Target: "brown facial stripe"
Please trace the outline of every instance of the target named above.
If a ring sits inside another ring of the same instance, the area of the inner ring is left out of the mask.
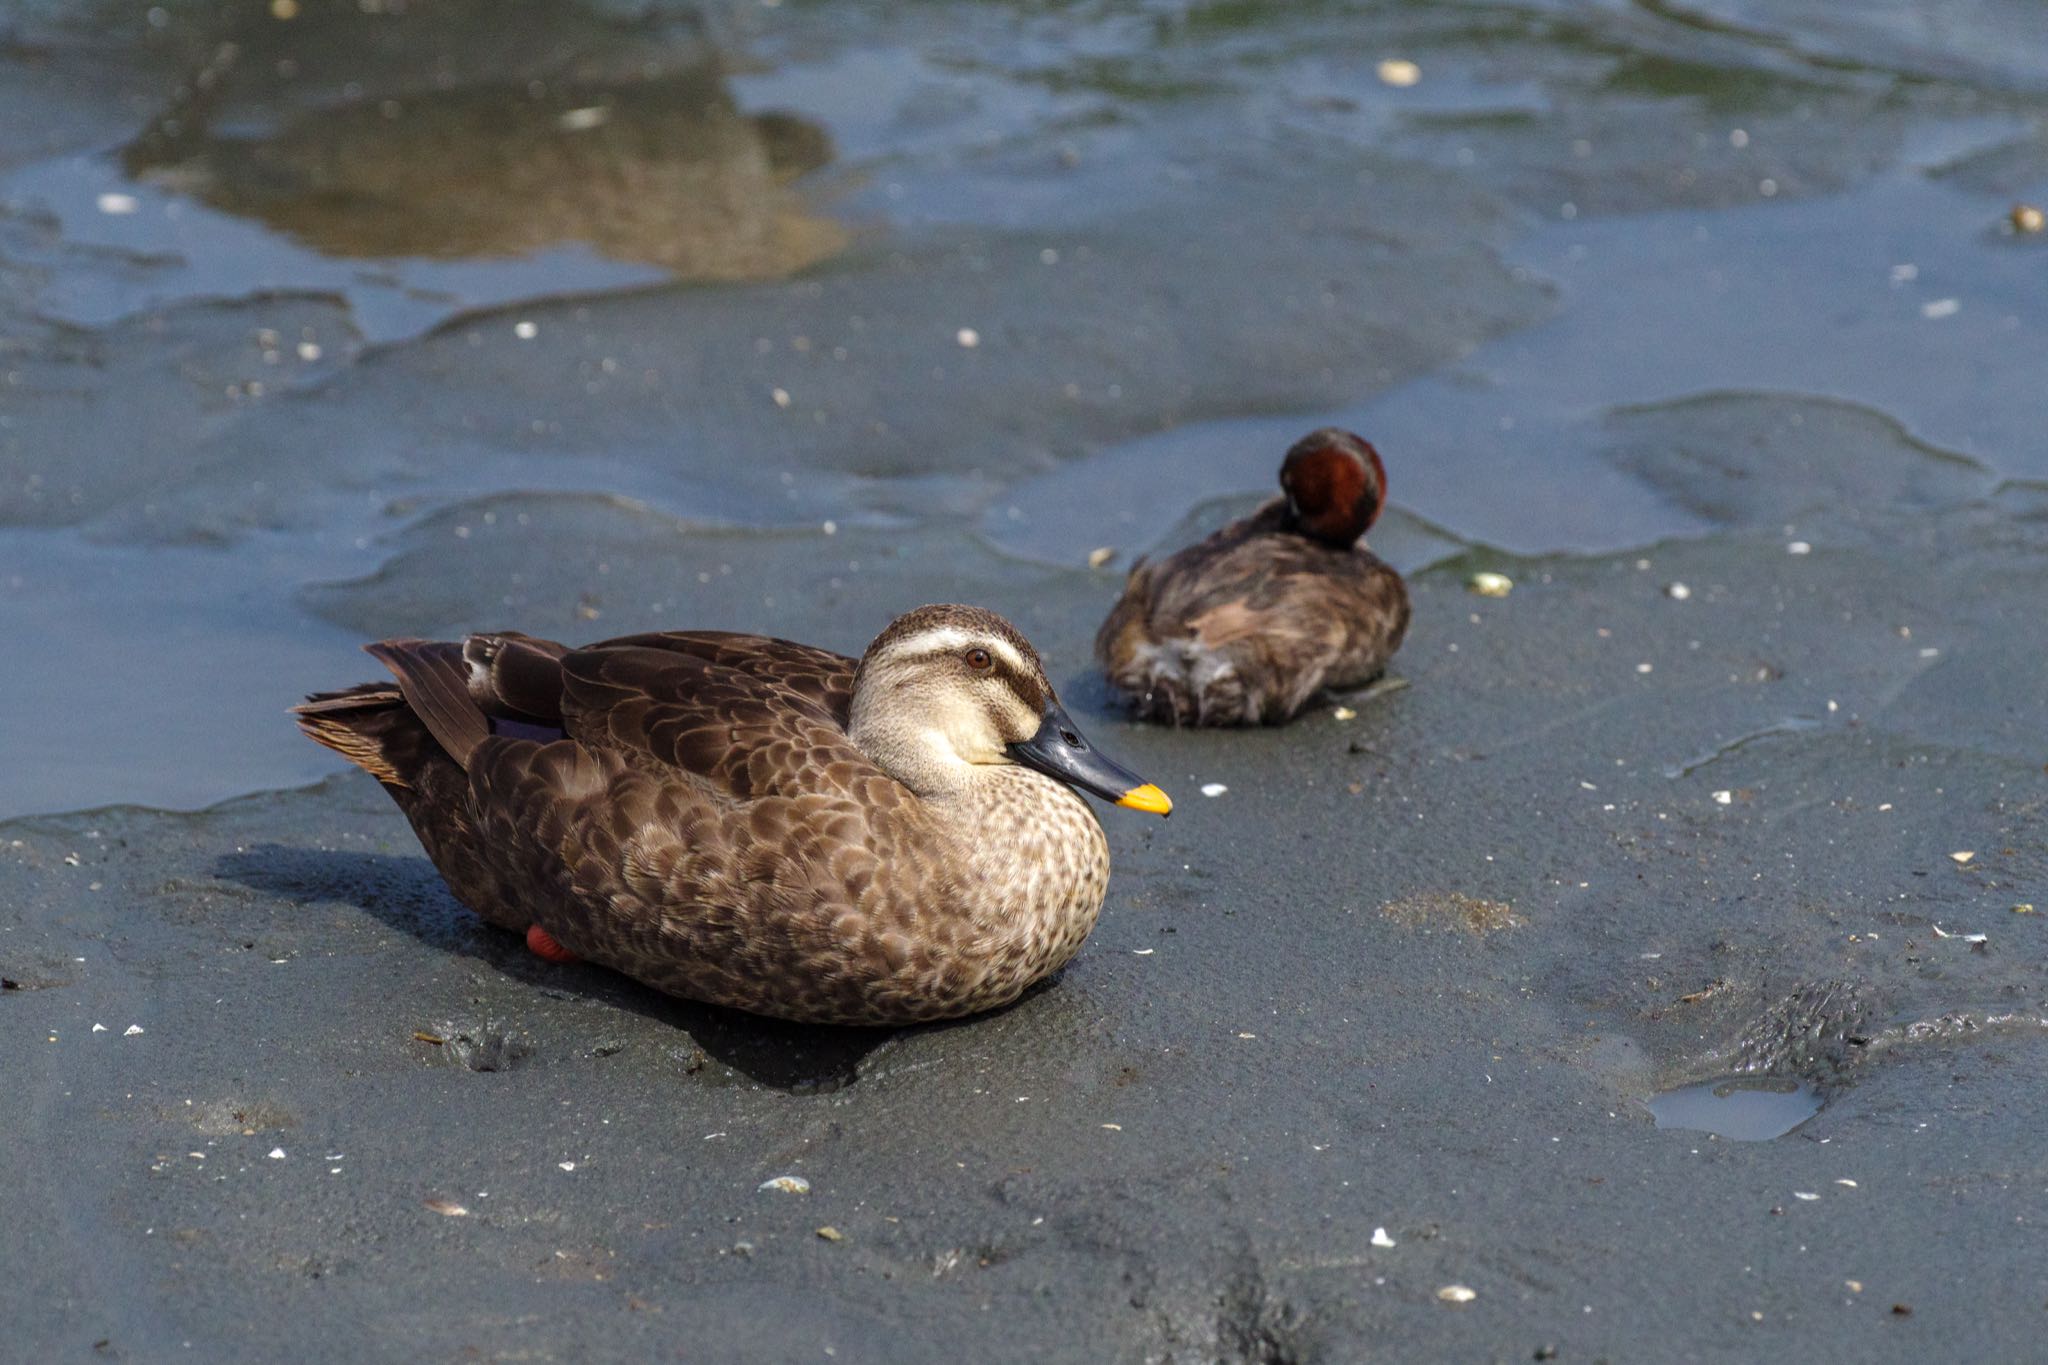
[[[1045,689],[1036,678],[1020,673],[1003,657],[992,653],[994,674],[1003,680],[1034,713],[1043,712],[1048,699]]]
[[[1001,652],[989,650],[991,669],[984,671],[974,669],[966,662],[965,655],[974,645],[934,650],[916,657],[920,660],[951,660],[964,676],[974,679],[995,678],[1008,687],[1035,713],[1043,711],[1048,699],[1047,688],[1035,677],[1018,671]]]

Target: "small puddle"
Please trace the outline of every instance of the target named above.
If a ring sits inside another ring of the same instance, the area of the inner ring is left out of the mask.
[[[1821,1110],[1824,1099],[1812,1084],[1788,1078],[1736,1077],[1683,1086],[1652,1097],[1645,1102],[1659,1129],[1700,1130],[1738,1141],[1761,1141],[1776,1138],[1792,1131]]]

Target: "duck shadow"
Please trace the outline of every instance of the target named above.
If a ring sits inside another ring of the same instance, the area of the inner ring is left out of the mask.
[[[425,858],[260,843],[219,857],[214,870],[217,877],[292,903],[336,901],[354,905],[433,949],[483,962],[506,975],[554,995],[580,995],[682,1031],[710,1058],[764,1086],[790,1093],[830,1093],[856,1083],[864,1060],[906,1033],[949,1027],[946,1023],[899,1028],[798,1024],[669,996],[596,964],[555,965],[540,961],[517,937],[491,926],[460,905]]]

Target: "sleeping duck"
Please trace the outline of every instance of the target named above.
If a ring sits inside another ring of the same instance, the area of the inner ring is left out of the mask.
[[[889,624],[858,660],[784,640],[715,631],[635,635],[576,649],[506,631],[447,642],[393,640],[367,646],[396,679],[313,696],[295,710],[302,731],[377,777],[406,815],[456,897],[488,921],[521,934],[545,957],[600,962],[670,994],[790,1019],[841,1024],[896,1024],[968,1014],[1006,1004],[1072,958],[1095,923],[1109,879],[1108,844],[1080,790],[1138,810],[1168,814],[1167,796],[1093,749],[1063,710],[1032,646],[1002,617],[970,606],[920,607]]]
[[[1137,712],[1158,722],[1217,726],[1285,723],[1322,690],[1360,687],[1378,677],[1402,642],[1411,613],[1401,575],[1358,542],[1384,506],[1387,479],[1373,446],[1349,432],[1327,427],[1304,437],[1289,450],[1279,471],[1283,495],[1204,540],[1155,563],[1139,560],[1095,641],[1096,654],[1112,685],[1128,697]]]

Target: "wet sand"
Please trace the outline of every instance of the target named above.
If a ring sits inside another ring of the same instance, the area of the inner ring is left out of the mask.
[[[231,23],[196,5],[146,33],[89,5],[19,20],[0,56],[0,162],[0,615],[14,659],[0,737],[0,1074],[9,1080],[0,1297],[8,1358],[1353,1360],[2025,1357],[2048,1294],[2034,1251],[2048,1205],[2036,1120],[2048,1071],[2048,469],[2040,442],[2041,245],[2001,227],[2012,200],[2048,198],[2038,113],[2048,47],[2027,7],[1986,5],[1932,34],[1907,6],[1553,6],[1310,11],[728,10],[621,24],[563,5],[442,80],[387,16]],[[509,625],[573,640],[677,624],[756,629],[855,650],[897,610],[937,597],[981,602],[1019,622],[1097,742],[1176,796],[1170,822],[1105,810],[1115,874],[1101,927],[1062,977],[990,1018],[864,1034],[774,1025],[661,997],[598,969],[548,966],[453,905],[389,800],[292,734],[281,710],[299,691],[373,676],[359,638]],[[1263,492],[1287,438],[1332,419],[1380,442],[1396,502],[1373,542],[1411,574],[1417,619],[1392,689],[1270,732],[1182,734],[1124,723],[1086,669],[1086,646],[1132,555],[1194,535]],[[462,147],[509,76],[559,88],[522,128],[609,106],[605,150],[563,172],[728,188],[747,211],[690,220],[719,243],[634,262],[618,236],[456,261],[292,236],[294,185],[373,198],[379,117],[318,118],[341,95],[421,110],[402,147],[492,177]],[[1810,1090],[1820,1112],[1764,1142],[1655,1126],[1650,1097],[1727,1077]],[[224,40],[242,53],[167,177],[132,152]],[[717,135],[633,138],[633,109],[687,104]],[[681,261],[746,262],[747,278],[673,279]],[[607,104],[606,83],[697,94]],[[1505,599],[1467,590],[1480,570],[1515,581]]]

